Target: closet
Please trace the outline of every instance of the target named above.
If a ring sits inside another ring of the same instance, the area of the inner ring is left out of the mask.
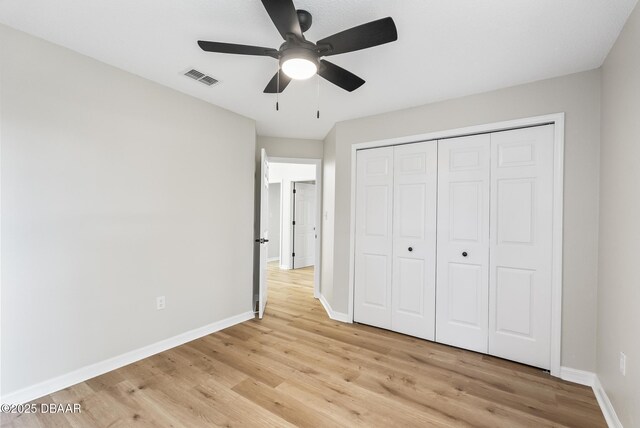
[[[354,321],[411,335],[548,369],[550,365],[553,213],[554,124],[491,133],[358,151],[356,163],[355,258]]]
[[[355,275],[356,279],[354,317],[356,321],[430,340],[434,340],[435,314],[436,209],[437,175],[437,142],[426,142],[392,147],[387,147],[357,152],[357,173],[356,214],[356,252]]]

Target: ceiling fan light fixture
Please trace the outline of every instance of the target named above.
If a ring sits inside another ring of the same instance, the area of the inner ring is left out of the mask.
[[[315,43],[310,41],[303,35],[311,26],[313,19],[311,14],[304,10],[296,10],[293,0],[262,0],[263,5],[276,28],[284,40],[278,49],[229,43],[199,40],[198,44],[203,51],[219,53],[270,57],[278,60],[278,70],[269,81],[263,92],[269,94],[280,94],[292,80],[304,80],[316,75],[349,92],[356,90],[365,83],[363,79],[322,57],[337,55],[362,50],[396,41],[398,37],[396,26],[391,17],[382,18],[344,30],[319,40]]]
[[[318,69],[317,65],[313,61],[303,58],[291,58],[286,60],[282,64],[282,71],[289,77],[296,80],[304,80],[308,79],[313,76],[317,73]]]

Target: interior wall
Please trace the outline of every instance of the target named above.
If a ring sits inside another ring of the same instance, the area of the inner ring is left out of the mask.
[[[2,255],[2,357],[1,387],[4,395],[208,324],[251,311],[251,258],[252,244],[255,125],[253,121],[71,51],[0,25],[0,56]],[[166,296],[166,310],[156,311],[156,296]]]
[[[640,6],[636,6],[604,64],[602,74],[602,126],[600,195],[600,225],[597,347],[597,374],[624,427],[640,427],[640,341],[638,331],[640,324],[640,272],[637,267],[640,250],[640,195],[638,188],[640,181],[640,75]],[[627,373],[624,377],[619,370],[619,352],[624,352],[627,357]]]
[[[334,262],[334,245],[335,227],[334,223],[335,209],[335,166],[336,132],[334,127],[328,134],[324,141],[323,166],[322,183],[323,181],[322,198],[322,225],[321,256],[322,260],[320,293],[330,305],[333,300]]]
[[[260,149],[265,148],[269,157],[274,157],[302,158],[307,159],[322,159],[323,155],[323,140],[298,139],[275,137],[257,136],[257,153],[259,156]]]
[[[268,255],[268,259],[279,259],[280,255],[281,215],[281,183],[269,183],[269,232]]]
[[[326,224],[323,253],[333,252],[333,266],[325,262],[323,274],[323,285],[327,298],[335,311],[348,313],[350,241],[351,146],[357,143],[427,133],[502,121],[561,112],[566,112],[565,147],[564,214],[563,326],[562,365],[589,371],[595,371],[595,346],[597,275],[599,150],[600,140],[600,70],[594,70],[476,95],[338,123],[325,140],[325,183],[335,182],[335,187],[325,184],[325,210],[335,202],[335,211],[332,246],[328,235],[331,226]],[[330,162],[335,144],[335,166]]]
[[[269,166],[269,182],[272,183],[282,182],[283,180],[296,181],[312,181],[316,179],[316,164],[283,163],[271,162]]]

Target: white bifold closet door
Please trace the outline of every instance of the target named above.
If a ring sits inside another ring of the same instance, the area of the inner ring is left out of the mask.
[[[403,333],[544,368],[550,368],[553,237],[554,163],[554,124],[429,142],[357,151],[357,156],[354,320]]]
[[[359,151],[357,156],[356,231],[356,251],[354,317],[356,321],[427,339],[433,340],[435,328],[435,262],[437,163],[437,142],[425,142],[399,146]]]
[[[544,368],[550,368],[553,169],[554,125],[549,125],[439,141],[438,186],[438,217],[436,341]]]
[[[438,141],[438,201],[436,341],[443,343],[484,353],[488,352],[489,233],[490,175],[490,135],[485,134]]]
[[[489,314],[489,354],[544,368],[550,368],[551,314],[553,196],[554,124],[495,133],[491,134],[491,190]]]

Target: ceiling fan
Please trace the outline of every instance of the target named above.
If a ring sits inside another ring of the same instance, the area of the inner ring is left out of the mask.
[[[351,52],[384,44],[397,40],[397,31],[393,19],[389,17],[370,22],[338,33],[320,40],[315,43],[306,40],[303,34],[312,26],[312,15],[304,10],[296,10],[292,0],[262,0],[263,5],[285,42],[277,49],[244,45],[206,41],[198,41],[198,45],[205,51],[211,52],[272,57],[279,61],[278,71],[264,89],[264,93],[281,93],[288,85],[292,79],[300,80],[307,79],[317,74],[332,83],[350,92],[361,86],[366,82],[354,74],[322,58],[328,56]]]

